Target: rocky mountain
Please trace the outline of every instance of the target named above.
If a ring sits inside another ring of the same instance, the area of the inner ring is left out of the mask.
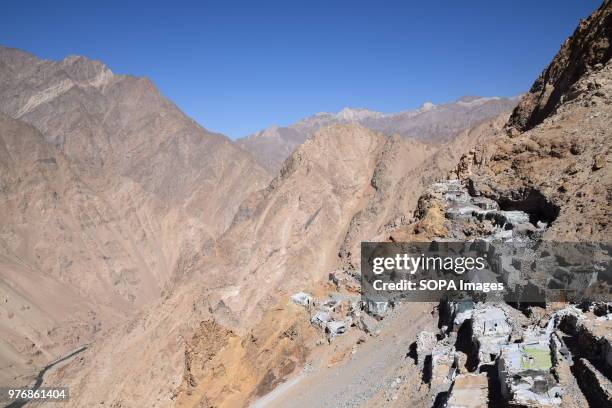
[[[454,102],[438,105],[426,102],[418,110],[386,114],[362,109],[346,108],[337,113],[319,113],[286,127],[273,126],[257,133],[238,140],[239,145],[256,156],[262,165],[272,172],[278,172],[282,163],[298,145],[319,129],[332,124],[357,123],[388,136],[397,134],[403,137],[433,143],[447,141],[460,132],[513,109],[518,101],[518,97],[506,98],[465,96]]]
[[[0,243],[3,259],[2,278],[9,286],[0,307],[3,314],[12,317],[2,329],[3,351],[2,367],[14,367],[13,357],[42,362],[75,345],[89,340],[104,327],[109,327],[159,299],[179,280],[184,272],[228,226],[243,199],[266,185],[270,177],[250,156],[224,136],[208,132],[183,114],[146,79],[114,74],[103,64],[80,57],[69,57],[61,61],[44,61],[19,50],[0,48],[0,130],[1,205]],[[15,275],[18,270],[30,271],[22,277],[48,283],[55,291],[53,296],[38,295]],[[35,370],[37,365],[32,363],[26,371]]]
[[[493,136],[501,128],[507,117],[500,117],[495,122],[483,124],[440,147],[397,136],[387,137],[356,124],[336,125],[322,128],[297,148],[285,162],[279,174],[267,188],[251,195],[240,207],[231,226],[189,273],[189,283],[176,288],[176,292],[141,317],[114,330],[105,341],[97,343],[79,360],[50,380],[67,384],[80,383],[83,397],[73,403],[81,405],[127,401],[149,406],[195,406],[199,405],[241,406],[272,389],[305,363],[309,355],[320,352],[320,337],[300,307],[287,305],[288,296],[302,290],[322,294],[329,293],[328,275],[341,282],[355,272],[356,248],[364,237],[385,236],[395,229],[412,221],[412,211],[423,188],[452,169],[461,154],[483,137]],[[149,384],[138,380],[145,374],[150,378]],[[151,384],[155,384],[156,392],[151,392]]]
[[[363,308],[384,319],[377,323],[351,312],[340,312],[326,305],[333,299],[344,305],[343,291],[358,286],[358,272],[350,261],[330,277],[336,292],[327,298],[315,292],[308,309],[315,326],[322,310],[340,321],[358,323],[331,339],[325,350],[307,359],[308,369],[289,378],[290,387],[279,386],[254,406],[334,406],[395,407],[468,406],[561,406],[566,407],[609,406],[611,386],[607,355],[612,339],[609,303],[587,303],[583,305],[549,302],[526,306],[476,302],[464,321],[457,320],[466,309],[459,309],[445,318],[444,304],[406,303],[382,310]],[[479,142],[467,148],[453,171],[444,178],[423,188],[413,217],[388,224],[383,234],[371,227],[378,213],[394,206],[393,196],[372,200],[368,210],[353,217],[349,231],[364,231],[362,236],[373,241],[472,240],[544,240],[554,242],[608,242],[611,236],[612,176],[610,172],[612,100],[612,67],[609,54],[609,17],[612,12],[612,1],[606,1],[589,19],[583,21],[509,119],[469,131],[480,133]],[[553,107],[544,115],[551,85],[541,94],[542,79],[574,71],[575,60],[563,56],[596,49],[596,56],[563,91],[558,91]],[[375,174],[373,186],[393,185],[391,174],[398,162]],[[494,213],[503,217],[521,217],[512,225],[495,223],[477,214]],[[356,246],[345,245],[341,256],[349,261]],[[327,323],[328,333],[337,326]]]
[[[341,260],[340,270],[357,272],[360,268],[360,245],[362,241],[375,240],[385,240],[414,221],[413,212],[420,196],[427,187],[453,170],[463,154],[472,150],[479,143],[489,142],[499,136],[509,114],[502,114],[493,119],[461,132],[453,139],[440,145],[433,145],[414,140],[394,136],[387,142],[372,177],[371,183],[374,188],[374,192],[362,209],[353,216],[339,252]]]
[[[147,227],[163,241],[139,260],[166,253],[167,241],[182,246],[175,254],[163,295],[112,327],[102,326],[88,349],[45,374],[44,386],[70,386],[71,398],[65,406],[163,407],[326,406],[440,406],[457,398],[483,407],[501,402],[496,354],[477,351],[488,362],[477,372],[468,357],[472,336],[486,342],[487,333],[479,332],[477,316],[503,316],[487,327],[509,329],[504,340],[519,347],[530,334],[544,332],[556,318],[546,307],[532,306],[524,313],[507,305],[474,311],[468,334],[441,330],[443,310],[430,303],[397,305],[361,302],[359,282],[359,243],[365,240],[396,241],[408,240],[489,238],[494,234],[540,234],[548,240],[607,240],[610,236],[610,129],[612,81],[606,26],[612,3],[608,0],[578,30],[559,54],[580,55],[576,49],[599,50],[583,72],[553,98],[554,108],[542,115],[551,86],[562,89],[555,78],[563,78],[577,60],[557,56],[543,76],[542,86],[534,86],[508,120],[508,114],[475,119],[490,101],[471,97],[445,107],[427,106],[406,115],[405,132],[385,132],[384,115],[363,110],[344,110],[339,115],[322,114],[255,140],[274,140],[260,149],[268,167],[278,166],[277,150],[288,156],[267,188],[255,189],[242,179],[234,182],[244,189],[229,222],[200,224],[195,205],[206,200],[198,185],[164,187],[108,149],[113,165],[106,176],[106,159],[78,150],[69,135],[96,107],[74,113],[83,116],[63,133],[44,135],[46,119],[36,118],[37,108],[70,92],[87,95],[94,80],[73,84],[64,94],[42,87],[9,112],[19,120],[4,118],[7,134],[27,134],[30,148],[25,148],[18,137],[5,138],[6,151],[21,151],[0,155],[7,164],[14,156],[27,165],[3,181],[8,204],[45,196],[62,187],[51,181],[71,177],[83,209],[99,208],[95,217],[69,211],[90,229],[74,228],[93,242],[77,252],[86,253],[106,242],[121,242],[107,229],[124,228],[122,208],[140,228],[126,236],[140,248],[149,244]],[[571,367],[566,346],[535,353],[534,365],[554,355],[555,369],[538,377],[535,392],[547,381],[555,386],[541,399],[579,408],[597,400],[586,387],[605,382],[605,375],[590,370],[596,381],[586,381],[577,372],[591,363]],[[179,145],[199,142],[170,134],[170,154],[163,142],[150,149],[143,141],[132,148],[140,162],[154,163],[182,182],[206,174]],[[65,286],[65,274],[44,273],[27,250],[35,239],[12,226],[0,268],[11,280],[25,269],[55,279],[44,284],[55,291],[56,280]],[[505,216],[521,216],[521,232],[512,222],[509,230],[472,215],[455,217],[458,204],[475,206],[476,201]],[[16,225],[28,224],[38,213],[18,205],[5,210]],[[605,319],[593,318],[599,334],[590,343],[610,345],[607,305]],[[235,177],[257,171],[245,152],[236,153],[245,163]],[[74,309],[89,310],[89,296],[75,296]],[[17,323],[29,320],[6,306],[6,315]],[[417,138],[429,131],[443,138],[435,143]],[[124,125],[132,137],[143,137],[138,126]],[[177,129],[159,122],[144,129]],[[140,199],[130,206],[122,197],[134,197],[136,190]],[[60,201],[51,219],[70,205]],[[116,252],[105,255],[110,264],[121,258]],[[19,58],[13,58],[13,74],[19,76]],[[145,98],[139,94],[121,112]],[[196,202],[181,195],[193,190]],[[50,312],[39,320],[59,318]],[[93,115],[95,123],[110,120]],[[39,130],[20,122],[27,119]],[[522,384],[521,392],[536,383]],[[551,336],[543,344],[556,344]],[[116,132],[125,127],[114,123]],[[55,161],[57,169],[46,169]]]
[[[85,360],[66,372],[61,381],[67,383],[88,377],[83,386],[92,391],[73,401],[75,406],[114,401],[132,401],[145,406],[169,406],[175,397],[179,405],[192,406],[188,401],[216,403],[247,400],[263,380],[268,370],[275,372],[283,361],[294,367],[302,363],[300,354],[307,351],[306,346],[295,345],[293,341],[273,341],[293,325],[297,310],[269,314],[283,296],[301,287],[319,282],[337,261],[337,248],[343,238],[343,229],[372,187],[369,182],[377,156],[385,142],[385,137],[356,126],[338,126],[323,130],[298,148],[269,187],[254,194],[242,204],[232,225],[210,251],[209,255],[193,266],[188,285],[182,286],[166,300],[141,318],[116,330],[106,341],[97,344]],[[251,335],[270,343],[270,352],[259,358],[259,343],[251,343]],[[222,349],[235,356],[230,360],[215,358]],[[212,379],[208,368],[220,363],[220,372]],[[147,384],[139,380],[144,373],[151,379]],[[151,392],[151,384],[159,384],[158,392]],[[223,391],[224,387],[232,387],[232,392]],[[273,320],[257,325],[263,319]],[[102,367],[113,367],[110,372]]]
[[[241,190],[235,183],[241,183],[245,186],[258,183],[251,190],[263,187],[269,178],[265,171],[254,164],[251,157],[239,149],[226,137],[206,131],[185,115],[173,104],[161,95],[149,79],[113,74],[103,63],[76,56],[70,56],[60,61],[44,61],[24,52],[8,48],[0,48],[0,111],[37,127],[49,143],[57,147],[74,163],[80,174],[86,175],[97,188],[109,188],[111,177],[119,177],[140,187],[161,205],[170,206],[180,203],[187,207],[197,202],[198,209],[192,208],[204,225],[209,226],[211,235],[215,235],[226,228],[243,196],[239,194],[234,201],[219,203],[219,196],[230,197],[223,191],[223,185],[236,191]],[[202,202],[210,207],[201,208]]]
[[[510,119],[508,125],[519,131],[526,131],[541,123],[544,119],[554,113],[564,103],[571,100],[582,94],[574,87],[577,81],[597,70],[607,63],[612,55],[612,17],[606,0],[604,5],[589,18],[581,21],[572,36],[565,41],[551,63],[541,74],[534,83],[529,91],[521,100]],[[602,85],[589,83],[588,86],[597,88]],[[595,94],[595,99],[604,96]]]
[[[538,78],[510,117],[506,128],[512,137],[501,138],[490,146],[482,146],[462,161],[473,193],[496,199],[504,208],[525,210],[553,225],[547,232],[548,239],[575,241],[591,239],[607,241],[611,235],[612,195],[612,172],[609,163],[612,146],[610,141],[612,116],[612,67],[609,62],[612,55],[612,3],[608,0],[587,19],[581,22],[574,33],[563,45],[551,63]]]
[[[436,237],[458,239],[490,233],[491,223],[452,220],[446,190],[498,206],[500,211],[517,211],[533,221],[532,228],[544,228],[546,237],[557,239],[603,239],[610,236],[609,166],[610,144],[610,62],[604,59],[574,82],[570,90],[576,97],[563,102],[537,125],[524,133],[503,129],[516,121],[503,116],[460,133],[456,138],[440,146],[400,137],[388,137],[354,124],[323,127],[293,152],[269,187],[251,195],[240,207],[231,226],[189,272],[192,277],[207,276],[176,287],[175,292],[140,317],[116,329],[76,360],[50,375],[49,384],[67,384],[82,391],[68,405],[186,406],[246,406],[255,400],[255,406],[404,406],[406,402],[425,407],[449,397],[431,382],[426,386],[420,360],[409,358],[413,345],[420,347],[427,342],[416,337],[421,329],[437,333],[439,311],[429,304],[399,306],[380,322],[354,306],[358,296],[357,244],[362,240],[426,240]],[[463,380],[475,382],[470,391],[474,401],[497,400],[493,372],[474,373],[458,359],[457,367]],[[588,403],[579,383],[567,366],[558,363],[556,380],[565,391],[563,403],[581,407]],[[519,327],[542,324],[542,312],[535,308],[530,319],[517,310],[504,307],[492,312],[510,316]],[[365,310],[383,315],[383,311],[366,305]],[[602,8],[604,16],[611,9],[609,0]],[[449,175],[454,180],[430,184]]]

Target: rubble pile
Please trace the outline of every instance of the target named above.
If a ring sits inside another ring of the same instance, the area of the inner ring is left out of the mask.
[[[548,226],[548,222],[537,218],[523,211],[515,210],[501,210],[499,204],[494,200],[484,197],[471,195],[468,188],[459,179],[452,179],[433,184],[428,190],[419,204],[420,208],[416,211],[425,211],[423,206],[434,201],[438,202],[442,208],[445,218],[450,221],[450,225],[448,237],[459,241],[479,237],[487,241],[504,240],[521,240],[537,238]]]
[[[303,292],[299,292],[290,297],[290,301],[295,304],[302,306],[310,313],[310,323],[323,331],[329,340],[348,331],[350,327],[354,327],[368,334],[375,336],[378,334],[378,320],[364,311],[368,311],[368,304],[363,302],[358,296],[334,293],[323,299],[316,299],[311,295]],[[377,314],[372,312],[373,315],[381,317],[386,310],[387,304],[377,306],[375,302],[373,305],[379,308]]]
[[[422,370],[425,383],[429,384],[433,407],[503,406],[524,407],[584,406],[582,401],[594,406],[612,406],[612,345],[612,303],[599,302],[580,305],[538,304],[539,307],[499,302],[474,302],[471,298],[457,301],[442,301],[438,308],[441,336],[424,331],[417,336],[416,349],[418,368]],[[491,268],[501,276],[509,290],[524,291],[527,285],[520,275],[528,267],[529,257],[501,252],[499,242],[529,243],[539,241],[552,220],[545,220],[535,214],[517,210],[504,210],[492,199],[470,195],[470,189],[459,180],[449,180],[432,185],[419,204],[420,217],[432,206],[441,210],[445,221],[444,228],[448,233],[442,240],[463,241],[481,243],[489,258]],[[569,268],[559,268],[559,274],[573,275],[575,285],[581,285],[580,279],[592,280],[597,271],[578,275]],[[544,276],[544,285],[557,278]],[[538,262],[548,262],[545,256]],[[570,393],[580,393],[579,399]]]
[[[587,400],[595,406],[612,406],[612,383],[609,376],[612,371],[612,321],[609,314],[597,317],[587,305],[585,312],[575,306],[571,305],[531,321],[518,311],[505,304],[471,303],[464,301],[440,305],[439,311],[451,311],[451,316],[441,312],[439,325],[448,330],[443,336],[423,331],[417,336],[416,347],[418,366],[423,372],[423,379],[430,386],[434,400],[432,406],[441,406],[440,395],[444,399],[447,407],[472,406],[486,406],[491,395],[497,395],[500,400],[492,402],[515,407],[539,407],[566,406],[563,396],[571,389],[560,380],[558,372],[564,367],[569,367]],[[467,351],[465,345],[461,345],[460,333],[466,329],[471,335]],[[465,356],[465,351],[475,359],[477,363],[470,367]],[[596,306],[607,309],[611,304]],[[488,389],[493,383],[498,389]],[[475,400],[468,399],[471,394]]]

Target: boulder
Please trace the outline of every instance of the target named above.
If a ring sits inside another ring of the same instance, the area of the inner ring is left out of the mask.
[[[359,316],[358,327],[366,333],[375,336],[379,334],[378,326],[378,322],[372,317],[366,314]]]
[[[312,296],[304,292],[300,292],[291,296],[291,302],[297,305],[302,305],[300,306],[308,307],[312,304],[313,300]]]
[[[605,156],[601,154],[594,156],[594,162],[592,168],[593,170],[597,170],[601,169],[605,166],[606,162]]]

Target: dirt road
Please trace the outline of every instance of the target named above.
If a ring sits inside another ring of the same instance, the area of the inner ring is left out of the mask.
[[[344,361],[330,367],[316,361],[311,362],[311,369],[302,372],[250,406],[254,408],[290,407],[297,408],[325,408],[379,406],[397,398],[402,386],[421,375],[415,372],[411,358],[407,357],[410,346],[416,339],[416,335],[422,330],[435,330],[436,320],[431,316],[432,305],[423,303],[403,304],[394,309],[390,315],[381,322],[381,334],[377,337],[369,337],[365,343],[361,345],[358,350]]]

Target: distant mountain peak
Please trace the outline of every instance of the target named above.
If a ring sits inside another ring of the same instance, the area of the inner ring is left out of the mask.
[[[355,108],[345,107],[335,115],[335,119],[346,121],[357,121],[369,118],[376,117],[380,117],[384,115],[379,112],[371,111],[367,109],[363,108]]]
[[[426,102],[417,110],[420,112],[428,111],[435,108],[436,106],[436,105],[430,102]]]

